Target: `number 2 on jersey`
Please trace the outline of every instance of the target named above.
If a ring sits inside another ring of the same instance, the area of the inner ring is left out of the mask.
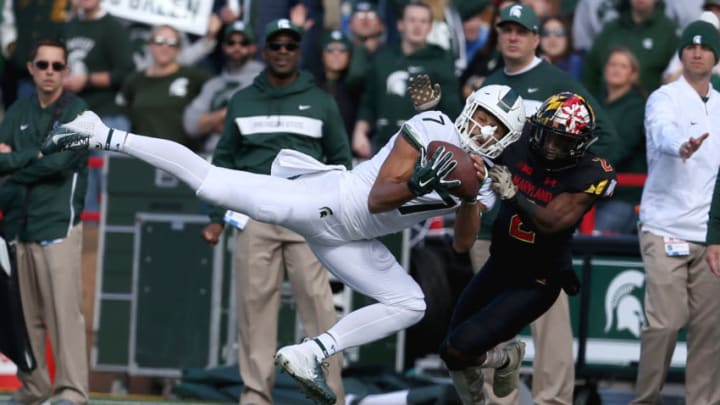
[[[532,231],[524,229],[524,225],[519,215],[516,214],[511,217],[510,223],[509,234],[513,237],[521,241],[528,243],[534,243],[535,239],[535,233]]]

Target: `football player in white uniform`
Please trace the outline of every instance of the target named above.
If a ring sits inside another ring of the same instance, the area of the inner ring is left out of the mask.
[[[465,107],[456,123],[439,111],[422,112],[409,119],[398,132],[373,158],[348,171],[343,168],[328,166],[298,152],[284,151],[275,159],[272,176],[215,167],[182,145],[167,140],[138,135],[106,127],[94,112],[86,111],[74,120],[57,128],[42,147],[45,154],[71,149],[102,149],[122,152],[175,175],[193,189],[200,198],[265,222],[284,226],[303,235],[313,251],[329,271],[352,289],[373,298],[377,303],[360,308],[346,315],[327,331],[300,344],[280,348],[275,356],[278,364],[297,380],[310,397],[322,404],[335,404],[335,395],[326,385],[320,366],[324,359],[342,350],[377,340],[415,324],[423,317],[426,306],[422,290],[377,237],[396,232],[433,216],[456,211],[454,248],[460,252],[469,250],[475,240],[480,222],[480,213],[494,204],[495,196],[490,188],[482,155],[497,156],[508,140],[515,141],[520,135],[525,119],[522,98],[508,86],[495,85],[481,88],[468,97]],[[452,195],[445,177],[454,167],[453,154],[441,148],[432,156],[425,156],[425,149],[431,141],[444,141],[462,147],[470,153],[481,185],[476,198],[467,201]]]

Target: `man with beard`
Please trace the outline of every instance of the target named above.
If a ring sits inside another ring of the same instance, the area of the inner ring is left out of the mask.
[[[235,93],[228,104],[222,134],[213,154],[213,165],[260,174],[270,174],[271,163],[281,149],[289,149],[306,154],[322,162],[350,167],[351,157],[348,139],[338,108],[333,98],[315,84],[310,74],[299,70],[301,30],[287,19],[271,21],[266,27],[265,45],[261,53],[267,66],[248,87]],[[317,336],[335,323],[336,315],[327,273],[310,249],[302,236],[284,227],[249,219],[237,236],[235,266],[239,343],[239,368],[244,385],[239,404],[271,405],[272,401],[271,391],[275,373],[273,358],[275,354],[280,291],[285,272],[291,284],[306,336]],[[344,394],[340,373],[342,357],[328,358],[327,383],[337,397],[337,404],[344,404]],[[211,223],[203,230],[203,237],[208,243],[217,244],[224,227],[226,210],[218,207],[210,212]],[[234,32],[227,39],[243,41],[240,35]],[[224,45],[226,52],[236,45]]]
[[[209,155],[213,152],[222,132],[227,110],[227,104],[234,93],[250,85],[255,77],[263,70],[265,64],[252,58],[256,51],[255,38],[251,27],[239,19],[226,27],[222,48],[225,60],[225,65],[221,74],[205,83],[200,93],[185,110],[183,121],[184,128],[191,137],[203,139],[203,147],[201,152]]]

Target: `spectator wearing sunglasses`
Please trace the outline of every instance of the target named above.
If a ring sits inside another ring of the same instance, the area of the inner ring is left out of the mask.
[[[252,58],[257,48],[254,35],[251,27],[242,21],[238,20],[226,26],[222,46],[224,65],[222,72],[217,76],[207,81],[203,86],[200,93],[184,111],[183,120],[184,127],[188,134],[202,142],[201,154],[211,155],[220,137],[227,112],[227,105],[232,95],[239,90],[251,85],[256,76],[263,70],[265,64]]]
[[[32,50],[26,68],[33,79],[35,93],[29,97],[18,99],[7,111],[0,127],[0,172],[6,175],[2,187],[3,194],[14,195],[12,207],[3,207],[6,240],[16,240],[17,271],[24,318],[37,366],[32,372],[18,371],[17,377],[23,383],[7,404],[40,404],[45,402],[63,405],[86,404],[88,400],[88,366],[86,346],[86,325],[83,313],[82,252],[83,227],[79,214],[83,209],[87,177],[88,153],[75,151],[46,157],[38,152],[40,145],[54,127],[71,120],[88,107],[84,101],[62,87],[63,80],[69,73],[67,67],[67,49],[56,39],[39,40]],[[45,339],[46,334],[50,339],[55,366],[54,382],[48,373]]]
[[[582,80],[582,55],[573,51],[571,46],[570,27],[566,21],[559,17],[552,16],[545,19],[541,22],[539,52],[541,57],[565,72],[577,80]]]
[[[103,9],[100,0],[77,0],[77,13],[67,23],[64,30],[64,38],[67,45],[69,73],[63,81],[64,89],[75,93],[87,102],[90,109],[97,112],[105,124],[115,126],[120,129],[130,129],[130,122],[122,110],[115,102],[115,98],[123,83],[134,70],[132,55],[132,46],[126,29],[119,20]],[[90,168],[85,208],[90,211],[99,212],[99,199],[104,180],[101,168]],[[93,152],[93,156],[102,156],[102,152]]]
[[[149,41],[149,46],[153,61],[152,65],[143,71],[133,73],[124,84],[119,97],[119,104],[125,107],[130,118],[132,131],[151,131],[157,137],[168,139],[181,143],[195,151],[199,151],[201,142],[190,137],[183,127],[183,111],[200,92],[203,85],[209,78],[209,73],[203,69],[181,65],[177,58],[181,45],[179,31],[167,25],[158,25],[152,31]]]
[[[310,74],[300,69],[302,30],[287,19],[278,19],[266,24],[262,56],[267,66],[255,79],[252,85],[236,92],[229,103],[221,137],[215,149],[212,163],[217,166],[262,174],[270,174],[271,164],[281,149],[292,149],[307,162],[314,160],[351,168],[351,157],[348,139],[337,105],[331,96],[317,86]],[[241,229],[236,238],[235,264],[238,325],[239,369],[244,385],[239,404],[271,405],[275,371],[273,359],[277,346],[277,328],[280,292],[285,272],[291,284],[305,336],[317,336],[335,324],[336,315],[327,272],[309,248],[302,236],[286,228],[249,219],[244,225],[234,225]],[[344,391],[340,375],[342,355],[328,358],[327,383],[338,399],[337,404],[344,404]],[[208,243],[216,244],[223,231],[227,211],[217,206],[210,213],[211,223],[203,229],[203,236]],[[239,223],[228,218],[229,223]]]

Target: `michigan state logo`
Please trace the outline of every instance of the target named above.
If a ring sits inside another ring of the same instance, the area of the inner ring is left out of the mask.
[[[634,293],[642,287],[644,283],[645,276],[643,272],[635,270],[627,270],[618,274],[610,283],[606,292],[605,299],[605,307],[606,321],[604,332],[610,332],[611,330],[620,331],[626,330],[634,336],[639,338],[642,326],[645,322],[643,308],[639,297]]]

